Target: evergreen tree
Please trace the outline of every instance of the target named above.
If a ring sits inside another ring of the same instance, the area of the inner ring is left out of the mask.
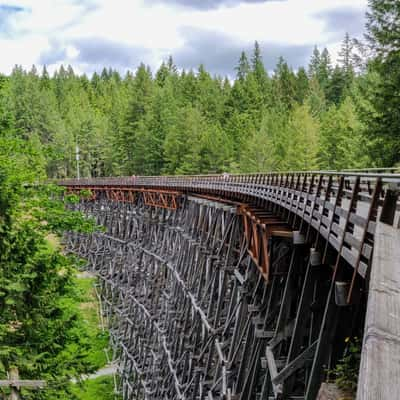
[[[309,68],[309,75],[310,79],[316,79],[320,87],[324,92],[325,94],[328,87],[332,68],[331,63],[329,52],[325,47],[321,54],[316,46],[310,61]]]
[[[354,69],[352,61],[353,59],[352,52],[353,54],[353,44],[348,33],[346,33],[344,39],[342,43],[341,49],[339,53],[339,58],[338,60],[343,69],[346,76],[352,77],[354,74]]]
[[[371,99],[375,112],[367,116],[369,134],[376,138],[383,137],[387,145],[384,157],[384,164],[390,166],[400,161],[400,6],[398,1],[390,0],[369,0],[370,11],[367,16],[368,41],[375,54],[375,58],[369,67],[377,71],[382,79],[376,80],[376,85],[372,90],[374,94]]]
[[[252,131],[252,135],[244,144],[240,154],[240,171],[247,172],[261,172],[278,171],[284,168],[284,163],[286,158],[287,142],[286,127],[287,121],[287,117],[285,113],[276,109],[264,109],[263,116],[259,131]]]
[[[254,45],[254,50],[253,55],[251,61],[251,69],[255,76],[258,83],[263,87],[265,84],[266,78],[267,78],[265,69],[262,58],[261,51],[260,47],[257,41],[256,41]]]
[[[349,96],[338,106],[331,106],[322,119],[321,126],[321,131],[320,164],[323,169],[332,169],[339,170],[347,168],[362,168],[367,166],[371,160],[368,157],[368,148],[369,144],[363,137],[363,126],[358,117],[354,105]]]
[[[349,81],[347,80],[346,73],[343,69],[336,65],[332,73],[330,82],[328,86],[327,91],[326,97],[329,103],[333,103],[337,105],[340,104],[343,99],[344,94],[345,90],[349,88]]]
[[[143,133],[143,120],[150,109],[153,95],[153,83],[151,73],[142,63],[136,73],[133,83],[133,91],[128,111],[127,113],[125,126],[121,142],[122,152],[124,156],[122,161],[124,165],[124,172],[129,174],[136,173],[142,168],[143,162],[143,153],[139,149],[140,143]]]
[[[313,53],[310,60],[308,70],[308,74],[310,78],[317,77],[319,73],[319,70],[321,61],[321,57],[320,52],[317,46],[315,46],[313,50]]]
[[[42,159],[32,141],[16,137],[12,129],[0,131],[0,232],[0,333],[2,345],[0,355],[0,378],[5,380],[10,367],[17,367],[21,375],[26,379],[44,379],[48,382],[46,390],[39,392],[22,393],[27,400],[48,400],[56,398],[73,398],[69,391],[71,377],[77,378],[83,373],[91,372],[93,368],[85,359],[91,347],[77,309],[72,300],[74,295],[72,263],[50,245],[48,237],[50,232],[60,232],[64,229],[85,228],[91,225],[74,215],[66,215],[63,203],[49,200],[51,189],[42,190],[37,184],[32,189],[27,184],[37,183],[37,179],[44,176]],[[4,96],[3,87],[0,91],[0,100]]]
[[[319,168],[318,159],[318,154],[320,143],[319,123],[311,114],[308,104],[294,107],[289,117],[286,134],[287,136],[287,153],[283,165],[283,169],[295,171],[306,170],[315,170]]]
[[[309,80],[306,72],[304,68],[305,67],[300,67],[297,73],[296,78],[296,83],[295,98],[296,102],[301,103],[303,103],[309,91]]]
[[[296,99],[296,77],[292,69],[288,65],[286,61],[280,56],[278,63],[276,67],[275,72],[273,79],[274,96],[275,102],[280,102],[289,109],[293,106]]]
[[[202,64],[197,71],[178,71],[171,57],[161,65],[154,77],[146,66],[141,64],[134,75],[129,71],[122,79],[117,71],[104,67],[100,74],[95,72],[90,79],[83,75],[76,75],[71,66],[61,66],[51,78],[44,67],[40,77],[35,68],[28,73],[18,66],[9,77],[4,77],[1,84],[6,88],[0,102],[0,124],[7,126],[14,123],[15,134],[34,147],[44,163],[49,177],[76,176],[75,147],[79,144],[81,176],[85,177],[107,175],[176,173],[180,171],[215,171],[231,169],[236,171],[258,169],[285,169],[292,165],[290,148],[302,134],[293,132],[294,121],[300,126],[300,116],[305,117],[304,126],[309,127],[315,122],[325,121],[325,112],[332,116],[334,110],[342,114],[341,106],[347,97],[351,98],[364,121],[371,138],[368,148],[377,159],[386,158],[382,163],[391,164],[397,157],[398,142],[386,127],[382,135],[379,128],[384,117],[386,122],[396,121],[396,71],[390,71],[389,60],[394,60],[395,56],[381,55],[371,62],[368,71],[355,75],[353,42],[347,34],[342,47],[340,65],[332,69],[328,51],[315,48],[310,61],[308,73],[301,66],[296,74],[282,57],[278,61],[273,76],[269,77],[264,67],[259,43],[255,42],[250,64],[245,52],[241,52],[234,83],[225,78],[213,77]],[[186,148],[193,146],[190,157],[181,152],[181,144]],[[188,128],[189,120],[197,127],[197,132]],[[386,112],[386,103],[393,113]]]
[[[314,117],[320,118],[326,110],[326,97],[323,91],[320,86],[318,81],[315,77],[309,80],[309,89],[305,103],[309,106],[309,110]]]
[[[237,79],[241,81],[245,80],[250,71],[250,66],[245,52],[243,51],[242,51],[238,64],[238,65],[235,69],[237,72],[237,76],[236,74]]]

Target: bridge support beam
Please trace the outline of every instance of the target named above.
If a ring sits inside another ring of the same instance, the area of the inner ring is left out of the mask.
[[[87,235],[70,232],[66,238],[66,250],[87,259],[89,268],[99,277],[104,315],[108,323],[114,355],[119,364],[120,387],[124,400],[157,399],[220,399],[241,400],[264,399],[314,399],[329,359],[334,359],[332,340],[337,333],[335,316],[339,310],[334,300],[334,283],[337,277],[331,265],[336,261],[324,253],[325,241],[319,236],[311,242],[308,228],[294,234],[277,216],[247,213],[246,217],[233,205],[196,197],[181,197],[178,207],[159,207],[142,193],[137,193],[134,202],[113,200],[105,197],[83,201],[75,207],[97,219],[107,230]],[[267,219],[281,234],[269,234],[267,239],[268,249],[261,253],[260,246],[269,227]]]

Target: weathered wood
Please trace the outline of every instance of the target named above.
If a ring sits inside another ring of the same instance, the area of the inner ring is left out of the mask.
[[[306,349],[292,361],[281,370],[272,380],[272,384],[277,384],[281,383],[288,377],[293,374],[294,371],[296,371],[307,363],[311,362],[314,356],[315,351],[318,343],[318,341],[315,341]]]
[[[45,380],[25,380],[15,379],[11,379],[9,380],[0,380],[0,387],[17,387],[15,388],[22,387],[39,388],[43,388],[47,385]]]
[[[364,336],[358,386],[357,400],[400,399],[400,259],[400,230],[396,229],[389,225],[380,222],[377,225],[371,274]]]
[[[235,400],[303,398],[315,400],[326,372],[342,356],[345,337],[359,334],[366,301],[356,307],[338,308],[334,298],[335,281],[348,282],[351,276],[357,293],[365,292],[373,252],[375,219],[371,212],[373,188],[381,206],[385,190],[376,190],[377,179],[371,177],[318,175],[306,173],[295,176],[270,175],[260,178],[255,176],[219,177],[137,177],[130,183],[121,178],[119,184],[130,186],[138,192],[133,203],[106,197],[113,179],[105,180],[94,201],[82,201],[75,207],[96,218],[98,224],[106,226],[107,232],[90,235],[72,233],[67,236],[67,250],[87,259],[89,267],[99,276],[104,315],[108,323],[115,358],[120,359],[121,389],[124,400],[143,398],[161,399],[170,398],[229,398]],[[144,201],[143,190],[178,190],[181,194],[181,204],[175,209],[164,209],[156,204],[151,206]],[[299,234],[304,248],[305,243],[316,248],[317,257],[303,253],[295,267],[290,263],[293,249],[288,238],[296,244]],[[276,226],[282,221],[283,232]],[[376,367],[387,368],[383,362]],[[239,209],[247,210],[238,216]]]
[[[274,383],[274,380],[278,374],[278,372],[274,356],[272,350],[268,345],[266,348],[266,357],[268,365],[268,369],[271,377],[272,385],[275,396],[282,394],[282,385],[283,384],[279,383],[278,384]]]
[[[11,391],[10,396],[10,400],[20,400],[20,394],[18,388],[14,385],[10,385]],[[18,368],[14,367],[12,367],[9,372],[9,376],[11,379],[12,380],[18,380],[19,378],[19,373]]]
[[[10,379],[6,380],[0,380],[0,387],[9,387],[11,390],[9,400],[21,400],[21,395],[19,389],[22,387],[32,388],[35,389],[42,388],[46,386],[46,381],[42,380],[23,380],[19,379],[19,372],[17,367],[11,367],[8,375]]]

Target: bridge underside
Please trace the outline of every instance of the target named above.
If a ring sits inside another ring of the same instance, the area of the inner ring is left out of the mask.
[[[323,239],[313,237],[313,231],[292,231],[275,215],[241,209],[232,203],[226,204],[208,199],[183,196],[178,206],[166,207],[150,205],[148,197],[138,192],[134,201],[118,201],[108,198],[82,201],[76,207],[97,220],[107,230],[89,235],[71,233],[66,236],[66,250],[87,259],[89,268],[99,276],[103,311],[108,321],[115,358],[119,364],[120,384],[124,400],[138,399],[303,399],[314,400],[328,369],[334,366],[343,353],[346,337],[361,335],[365,310],[364,279],[356,280],[351,301],[347,297],[354,270],[341,259],[339,268],[338,255]]]

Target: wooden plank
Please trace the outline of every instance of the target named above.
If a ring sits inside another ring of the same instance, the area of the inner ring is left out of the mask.
[[[345,233],[344,242],[346,243],[354,248],[359,251],[361,248],[361,243],[354,235],[349,232],[347,232]]]
[[[269,372],[272,382],[273,389],[275,396],[281,395],[282,393],[282,384],[275,384],[274,385],[273,380],[278,374],[278,372],[274,356],[272,350],[268,345],[266,348],[266,356],[268,367]]]
[[[377,225],[372,263],[367,310],[358,385],[357,400],[379,400],[400,399],[400,271],[400,230],[380,222]]]
[[[316,340],[307,348],[292,361],[281,370],[272,380],[272,384],[277,384],[281,383],[296,371],[301,368],[306,364],[311,362],[313,359],[316,348],[317,348],[318,340]]]
[[[350,215],[349,221],[354,224],[362,228],[366,227],[367,225],[367,220],[363,217],[359,215],[354,212],[351,212]]]
[[[13,379],[9,380],[0,380],[0,387],[25,387],[38,388],[42,388],[46,386],[46,381],[44,380],[26,380]]]
[[[332,222],[331,231],[333,231],[337,236],[341,237],[343,234],[343,230],[338,224],[334,222],[333,224]]]
[[[351,250],[346,247],[343,247],[341,253],[342,257],[354,268],[356,265],[357,258],[357,254]]]

